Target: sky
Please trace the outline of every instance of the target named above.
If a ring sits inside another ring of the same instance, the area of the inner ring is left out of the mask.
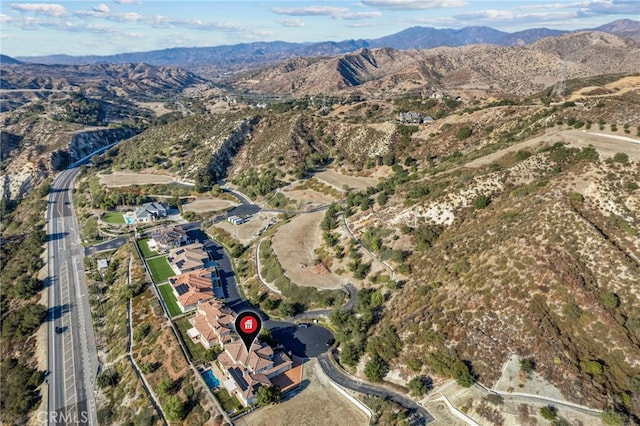
[[[317,41],[378,38],[414,26],[426,26],[440,28],[458,28],[483,25],[510,32],[539,27],[570,30],[595,27],[619,19],[640,20],[640,0],[590,0],[578,1],[512,0],[492,1],[470,0],[423,0],[285,1],[155,0],[66,1],[44,2],[1,0],[0,5],[0,52],[10,56],[30,56],[56,54],[85,55],[103,55],[181,47],[214,46],[259,41],[317,42]]]

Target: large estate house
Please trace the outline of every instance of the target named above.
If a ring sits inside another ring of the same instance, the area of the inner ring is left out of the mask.
[[[223,347],[223,345],[233,340],[233,326],[236,317],[235,312],[228,308],[220,301],[214,299],[207,302],[197,304],[196,315],[189,320],[193,328],[188,331],[189,336],[194,340],[198,340],[206,349],[211,349],[217,346]]]
[[[158,202],[148,202],[150,203],[145,203],[131,214],[129,214],[135,223],[149,223],[167,217],[168,213],[168,207],[162,203]]]
[[[211,260],[208,253],[204,249],[203,243],[194,243],[187,245],[171,249],[167,257],[167,261],[173,270],[177,275],[203,268],[216,265],[215,261]]]
[[[156,250],[165,252],[169,250],[183,245],[189,243],[189,238],[185,230],[180,226],[172,226],[156,230],[152,232],[152,237],[150,241],[151,245],[155,247]]]
[[[241,340],[237,340],[224,345],[224,352],[217,357],[227,379],[223,384],[230,394],[236,395],[245,406],[256,404],[256,391],[261,386],[272,386],[271,379],[291,369],[293,364],[292,360],[283,352],[274,353],[273,349],[265,343],[254,342],[249,351]]]
[[[214,288],[220,288],[220,280],[217,268],[208,269],[198,269],[169,278],[169,282],[172,286],[178,305],[183,313],[196,309],[198,304],[212,300],[215,296]]]

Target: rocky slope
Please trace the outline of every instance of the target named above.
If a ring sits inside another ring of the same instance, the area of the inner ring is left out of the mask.
[[[0,199],[5,197],[12,200],[21,199],[30,189],[55,172],[99,149],[134,135],[135,131],[129,128],[94,128],[87,130],[81,125],[54,121],[33,117],[4,127],[2,134],[2,151],[8,155],[3,156],[3,170],[0,187]]]

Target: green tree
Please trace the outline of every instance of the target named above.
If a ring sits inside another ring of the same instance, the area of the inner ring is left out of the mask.
[[[173,392],[174,390],[174,382],[169,377],[165,377],[158,385],[157,390],[158,394],[162,396],[166,396]]]
[[[407,385],[410,391],[411,395],[419,397],[425,395],[429,390],[429,385],[426,377],[422,376],[416,376],[409,381]]]
[[[362,350],[357,345],[350,341],[341,345],[340,356],[340,360],[343,364],[354,367],[358,362],[362,354]]]
[[[120,377],[118,372],[114,370],[110,369],[111,370],[106,370],[97,376],[96,382],[99,388],[104,388],[111,386],[115,386],[118,384]]]
[[[256,393],[256,400],[258,404],[263,407],[279,400],[281,396],[281,392],[279,387],[275,385],[267,387],[263,385],[259,387]]]
[[[381,381],[388,372],[389,371],[389,367],[386,361],[376,354],[375,353],[367,363],[366,363],[364,371],[365,374],[368,379],[375,382]]]
[[[279,308],[279,312],[282,317],[286,318],[292,316],[296,313],[294,304],[290,302],[286,301],[284,301],[280,303]]]
[[[184,402],[176,395],[172,395],[167,398],[167,402],[164,406],[164,410],[168,419],[174,421],[182,420],[186,414],[186,407]]]

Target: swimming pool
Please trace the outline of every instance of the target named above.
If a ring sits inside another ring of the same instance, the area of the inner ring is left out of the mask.
[[[219,381],[215,376],[211,370],[207,370],[201,373],[201,374],[208,387],[212,389],[218,387],[219,385]]]

